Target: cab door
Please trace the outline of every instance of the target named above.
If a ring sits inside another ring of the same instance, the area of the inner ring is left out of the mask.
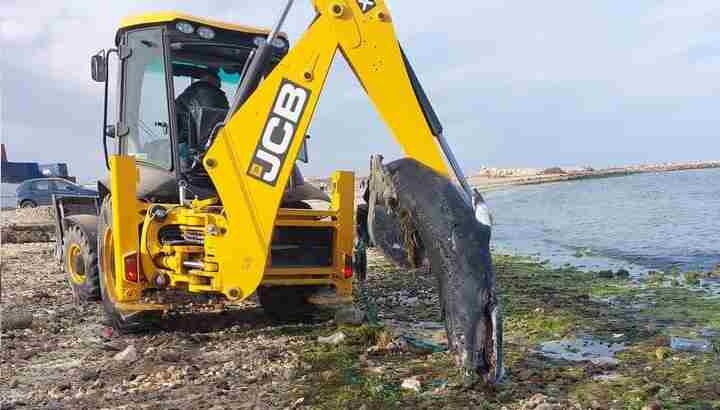
[[[121,124],[117,127],[124,133],[121,137],[121,154],[133,155],[140,166],[149,166],[169,171],[173,169],[173,155],[170,116],[171,109],[168,97],[168,78],[164,38],[164,29],[159,27],[134,30],[127,32],[123,37],[124,46],[129,50],[128,55],[123,61],[122,78],[123,95],[120,114]]]

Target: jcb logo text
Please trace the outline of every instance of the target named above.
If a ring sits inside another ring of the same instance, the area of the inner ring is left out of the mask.
[[[251,176],[270,185],[275,186],[287,156],[288,151],[295,137],[297,126],[302,117],[310,95],[310,91],[286,79],[281,84],[281,85],[259,141],[247,172]]]

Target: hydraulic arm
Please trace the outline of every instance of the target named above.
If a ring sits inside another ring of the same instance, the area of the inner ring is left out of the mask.
[[[220,132],[205,156],[204,164],[217,189],[226,211],[230,227],[217,254],[223,266],[233,266],[237,271],[238,284],[246,297],[252,293],[262,277],[278,207],[294,163],[318,102],[332,62],[337,52],[345,58],[407,156],[445,176],[449,171],[440,146],[431,128],[415,89],[392,24],[392,17],[384,1],[365,2],[334,0],[314,0],[318,16],[290,52],[235,113]]]

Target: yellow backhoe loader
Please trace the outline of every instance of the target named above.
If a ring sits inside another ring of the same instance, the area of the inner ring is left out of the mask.
[[[284,319],[308,311],[318,304],[352,303],[353,271],[364,272],[364,245],[377,245],[391,259],[404,266],[426,265],[438,277],[443,311],[451,349],[468,374],[491,383],[502,377],[501,323],[489,250],[490,228],[475,213],[471,191],[442,134],[442,127],[395,35],[392,14],[383,0],[314,0],[315,18],[293,48],[280,30],[293,1],[289,1],[272,31],[219,22],[177,13],[155,13],[125,18],[116,34],[114,48],[91,56],[92,79],[105,85],[103,140],[110,179],[98,182],[99,198],[58,198],[58,253],[78,300],[100,300],[113,326],[122,331],[141,330],[174,309],[173,295],[196,295],[233,304],[256,294],[265,312]],[[366,203],[355,209],[353,172],[334,172],[327,193],[305,182],[295,163],[307,159],[307,132],[332,63],[337,53],[345,59],[407,157],[384,165],[381,156],[374,156],[364,196]],[[118,65],[116,121],[108,125],[108,75],[111,63]]]

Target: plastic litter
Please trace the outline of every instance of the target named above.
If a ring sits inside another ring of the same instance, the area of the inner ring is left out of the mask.
[[[672,337],[670,343],[671,349],[676,351],[691,352],[709,352],[712,348],[711,344],[708,340],[704,339],[693,339],[677,337]]]

